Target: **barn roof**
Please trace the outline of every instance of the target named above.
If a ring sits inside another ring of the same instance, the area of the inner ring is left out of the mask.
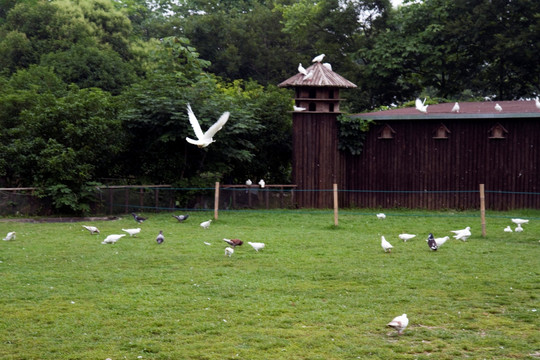
[[[356,88],[356,85],[319,62],[317,62],[306,69],[308,73],[313,70],[313,75],[310,79],[304,80],[304,76],[302,73],[298,73],[278,85],[280,87],[295,87],[299,86],[318,87],[328,87],[351,88]]]
[[[356,117],[375,120],[422,120],[445,119],[476,119],[483,118],[487,119],[504,118],[540,118],[540,111],[536,106],[534,100],[522,101],[502,101],[494,102],[490,101],[484,102],[465,102],[459,103],[460,109],[458,114],[451,111],[455,103],[445,103],[428,106],[426,114],[420,112],[414,107],[401,108],[374,112],[355,114],[351,117]],[[502,107],[502,111],[494,110],[497,103]]]

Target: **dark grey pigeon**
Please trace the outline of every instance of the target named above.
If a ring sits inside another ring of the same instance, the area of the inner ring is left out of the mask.
[[[429,246],[431,250],[436,251],[438,248],[438,246],[436,242],[432,233],[430,233],[427,240]]]
[[[174,217],[180,222],[182,222],[188,218],[190,216],[187,214],[185,215],[171,215]]]
[[[148,218],[144,218],[139,216],[135,213],[132,213],[132,217],[133,216],[135,221],[139,223],[145,222],[144,221]]]
[[[162,230],[161,229],[156,239],[156,241],[158,244],[162,244],[164,241],[165,240],[163,234]]]

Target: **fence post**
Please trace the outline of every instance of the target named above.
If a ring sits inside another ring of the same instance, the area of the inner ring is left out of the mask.
[[[337,226],[338,226],[338,189],[337,184],[334,183],[333,186],[333,194],[334,212],[334,225]]]
[[[214,219],[217,220],[218,218],[219,199],[219,188],[220,182],[216,182],[215,185],[215,194],[214,213]]]
[[[480,200],[481,223],[482,229],[482,237],[486,237],[486,228],[485,209],[485,197],[484,184],[479,184]]]

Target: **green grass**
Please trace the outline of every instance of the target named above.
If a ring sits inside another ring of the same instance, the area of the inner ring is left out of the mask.
[[[87,223],[0,223],[0,236],[15,230],[18,238],[11,242],[0,241],[0,312],[0,359],[404,359],[529,359],[540,356],[540,212],[488,213],[486,237],[482,237],[478,212],[387,211],[387,220],[377,220],[374,210],[341,211],[339,227],[333,227],[333,213],[328,211],[223,212],[207,231],[199,227],[200,222],[211,218],[211,212],[193,212],[185,223],[179,223],[168,213],[150,215],[137,239],[126,236],[113,245],[101,245],[104,236],[136,225],[129,215],[120,220],[91,223],[101,229],[101,235],[91,235],[80,226]],[[467,243],[451,239],[436,252],[429,251],[425,239],[429,230],[437,237],[470,225],[473,233]],[[224,257],[224,237],[267,243],[267,248],[257,254],[247,243],[237,248],[232,258]],[[386,325],[393,317],[406,312],[411,322],[401,337]],[[513,215],[532,219],[523,233],[503,233]],[[381,234],[395,246],[391,253],[384,253],[380,245]],[[401,232],[417,233],[418,237],[405,243],[396,237]],[[159,230],[164,230],[165,244],[157,245],[154,240]]]

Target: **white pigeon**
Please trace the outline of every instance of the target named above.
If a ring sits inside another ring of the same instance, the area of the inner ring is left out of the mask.
[[[495,107],[494,107],[496,111],[500,112],[502,111],[502,107],[497,103],[496,103]]]
[[[381,236],[381,245],[384,251],[387,252],[391,252],[391,250],[393,247],[385,238],[384,236]]]
[[[8,241],[15,240],[16,236],[16,232],[8,232],[5,238],[3,238],[4,241]]]
[[[332,65],[329,63],[323,63],[323,66],[329,70],[332,71]]]
[[[298,70],[300,73],[304,75],[304,76],[308,74],[306,69],[303,67],[301,63],[299,63]]]
[[[455,102],[455,103],[451,111],[451,112],[455,112],[459,113],[460,109],[460,107],[458,103],[459,102]]]
[[[208,229],[209,228],[212,221],[213,220],[210,220],[200,223],[200,226],[204,228],[204,229]]]
[[[312,62],[318,62],[320,63],[323,59],[325,56],[325,54],[321,54],[319,55],[314,58],[313,58]]]
[[[305,111],[306,109],[307,108],[296,106],[294,104],[293,109],[295,111]]]
[[[141,228],[132,228],[130,229],[122,229],[122,231],[126,232],[132,237],[136,236],[139,232],[140,234]]]
[[[248,242],[253,248],[253,249],[257,251],[257,252],[265,247],[265,245],[264,243],[256,242]]]
[[[244,183],[248,186],[251,186],[252,185],[252,181],[249,179]]]
[[[434,238],[435,242],[437,245],[437,247],[439,247],[444,244],[447,240],[449,240],[450,237],[448,236],[444,236],[446,237],[438,238]]]
[[[424,105],[426,100],[425,98],[423,102],[418,98],[417,97],[415,104],[416,109],[421,112],[423,113],[427,113],[427,109],[429,105]]]
[[[511,219],[511,221],[517,225],[522,225],[528,223],[529,221],[528,219],[524,219],[514,218],[516,219]]]
[[[504,228],[504,232],[513,232],[510,226],[506,226],[508,227]]]
[[[234,249],[230,247],[226,247],[225,250],[225,256],[227,256],[231,257],[234,252]]]
[[[308,80],[312,78],[314,74],[315,73],[311,70],[305,75],[304,76],[303,80]]]
[[[260,184],[258,185],[262,188],[266,187],[264,186],[266,185],[264,180],[262,179],[261,179],[258,184]]]
[[[467,227],[464,229],[452,231],[450,231],[457,235],[453,236],[456,239],[460,239],[458,240],[466,241],[471,235],[470,227]]]
[[[417,235],[404,233],[402,234],[400,234],[397,236],[405,242],[415,237]]]
[[[94,233],[98,233],[99,234],[100,232],[98,228],[94,226],[90,226],[82,225],[82,227],[86,229],[93,235]]]
[[[386,217],[387,216],[383,213],[380,213],[376,214],[377,218],[380,219],[385,219]]]
[[[196,136],[198,140],[194,140],[186,136],[186,141],[192,144],[197,145],[200,149],[209,146],[213,141],[214,143],[213,136],[224,126],[228,119],[230,114],[229,112],[224,112],[218,120],[204,133],[203,133],[199,123],[192,110],[189,104],[187,106],[189,120]]]
[[[521,224],[518,224],[516,228],[515,227],[515,232],[523,232],[523,227],[522,229]]]
[[[535,101],[536,108],[540,110],[540,101],[538,97],[537,98],[536,96]]]
[[[208,242],[204,242],[205,245],[209,246],[213,245],[212,244]]]
[[[112,244],[116,243],[119,239],[127,235],[125,234],[111,234],[113,235],[109,235],[103,240],[102,244]]]
[[[392,321],[387,324],[387,326],[391,327],[397,330],[400,336],[408,325],[409,321],[406,314],[403,314],[400,316],[395,317]]]

